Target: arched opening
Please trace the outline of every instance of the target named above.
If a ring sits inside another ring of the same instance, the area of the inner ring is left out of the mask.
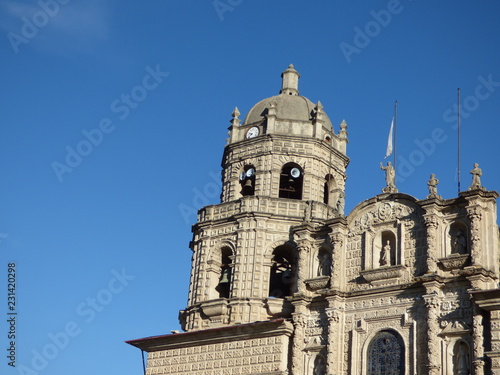
[[[241,192],[242,196],[253,196],[255,193],[255,180],[256,170],[253,165],[246,165],[240,175]]]
[[[453,353],[453,375],[468,375],[471,373],[470,358],[470,350],[468,345],[464,341],[460,340],[455,343]]]
[[[230,296],[231,285],[232,277],[232,260],[233,256],[232,251],[229,247],[222,247],[221,252],[220,275],[218,284],[216,290],[219,294],[219,298],[229,298]]]
[[[405,353],[403,340],[400,335],[393,331],[387,330],[378,332],[375,336],[369,343],[367,353],[367,375],[404,375],[404,363]]]
[[[314,360],[313,375],[326,375],[326,362],[324,357],[320,354],[318,354],[315,358]]]
[[[302,199],[303,175],[303,171],[300,166],[294,163],[288,163],[283,166],[280,176],[279,195],[280,198],[298,199]]]
[[[316,276],[320,277],[323,276],[330,276],[331,272],[331,255],[327,248],[322,248],[318,251],[317,256],[317,265]]]
[[[381,241],[380,245],[381,247],[379,265],[382,266],[389,266],[398,264],[397,256],[396,251],[396,237],[394,233],[390,231],[383,231],[380,237]]]
[[[325,175],[324,190],[323,199],[323,203],[328,204],[331,206],[333,206],[337,200],[338,196],[337,188],[335,179],[334,178],[331,174]]]
[[[277,247],[273,252],[272,262],[269,281],[269,296],[271,297],[282,298],[286,296],[291,296],[294,291],[296,267],[296,258],[292,249],[284,245]]]
[[[450,239],[450,248],[452,254],[457,254],[461,255],[468,254],[468,247],[467,228],[465,224],[461,222],[455,222],[450,225],[449,233]]]

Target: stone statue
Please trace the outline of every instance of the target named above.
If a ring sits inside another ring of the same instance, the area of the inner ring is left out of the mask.
[[[340,191],[339,194],[336,206],[338,214],[340,215],[344,215],[345,200],[345,196],[344,192]]]
[[[437,194],[437,185],[439,182],[439,181],[435,176],[435,174],[431,174],[428,182],[429,196],[428,194],[427,198],[439,198],[441,197]]]
[[[388,239],[387,242],[385,246],[383,248],[381,252],[380,265],[381,266],[386,266],[390,265],[391,253],[391,249],[390,242]]]
[[[481,183],[480,178],[482,174],[482,170],[479,168],[479,164],[478,163],[474,163],[474,167],[470,172],[472,175],[472,182],[468,190],[480,189],[481,187]]]
[[[390,161],[388,161],[387,166],[383,166],[381,162],[380,164],[380,168],[385,171],[386,186],[382,191],[385,193],[392,193],[397,192],[397,190],[395,186],[395,170]]]
[[[456,366],[458,371],[457,372],[458,375],[470,375],[469,355],[466,344],[460,344],[458,352],[456,355]]]
[[[318,263],[317,276],[329,276],[330,272],[330,268],[331,266],[329,256],[327,252],[323,251],[318,254]]]
[[[467,243],[466,238],[462,230],[459,229],[453,237],[452,235],[452,253],[465,254],[467,253]]]

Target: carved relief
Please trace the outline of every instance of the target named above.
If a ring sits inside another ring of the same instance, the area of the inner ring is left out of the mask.
[[[359,234],[366,230],[369,230],[375,224],[390,221],[397,219],[415,219],[416,212],[415,208],[396,202],[377,202],[375,207],[366,212],[356,219],[353,227],[351,230],[352,235]]]

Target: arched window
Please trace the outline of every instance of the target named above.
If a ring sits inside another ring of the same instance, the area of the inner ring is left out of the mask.
[[[283,166],[280,176],[279,195],[280,198],[302,199],[303,172],[299,165],[292,163],[288,163]]]
[[[467,228],[465,224],[460,222],[455,222],[450,225],[450,231],[449,229],[451,252],[453,254],[459,254],[463,255],[468,253],[468,249]]]
[[[252,165],[247,165],[240,174],[240,176],[241,192],[242,196],[250,196],[254,195],[255,191],[255,180],[256,170],[254,166]]]
[[[219,294],[219,298],[229,298],[230,296],[232,269],[232,250],[228,247],[223,247],[221,250],[221,258],[220,275],[218,284],[216,290]]]
[[[294,291],[296,264],[294,252],[289,247],[282,245],[284,246],[278,246],[273,252],[272,264],[270,273],[269,286],[269,296],[279,298],[292,295]]]
[[[381,331],[373,338],[369,344],[367,352],[367,375],[404,375],[404,345],[402,339],[396,332],[390,331]]]
[[[453,375],[468,375],[471,373],[470,358],[470,353],[469,346],[465,342],[460,340],[461,341],[457,341],[454,347],[453,360]]]

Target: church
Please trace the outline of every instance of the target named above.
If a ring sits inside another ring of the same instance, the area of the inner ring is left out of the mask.
[[[346,375],[467,375],[500,374],[499,230],[497,224],[496,191],[489,191],[480,184],[481,169],[475,164],[470,187],[451,200],[438,195],[436,178],[433,174],[428,182],[429,195],[422,200],[397,191],[393,165],[381,166],[387,178],[381,193],[360,203],[349,213],[344,212],[348,133],[345,120],[334,128],[321,103],[313,103],[298,92],[299,74],[291,64],[283,73],[280,94],[259,101],[241,120],[237,107],[233,112],[228,140],[223,152],[221,203],[200,208],[190,244],[193,254],[187,307],[178,314],[183,332],[131,340],[126,342],[148,353],[146,374],[227,375],[231,374]]]

